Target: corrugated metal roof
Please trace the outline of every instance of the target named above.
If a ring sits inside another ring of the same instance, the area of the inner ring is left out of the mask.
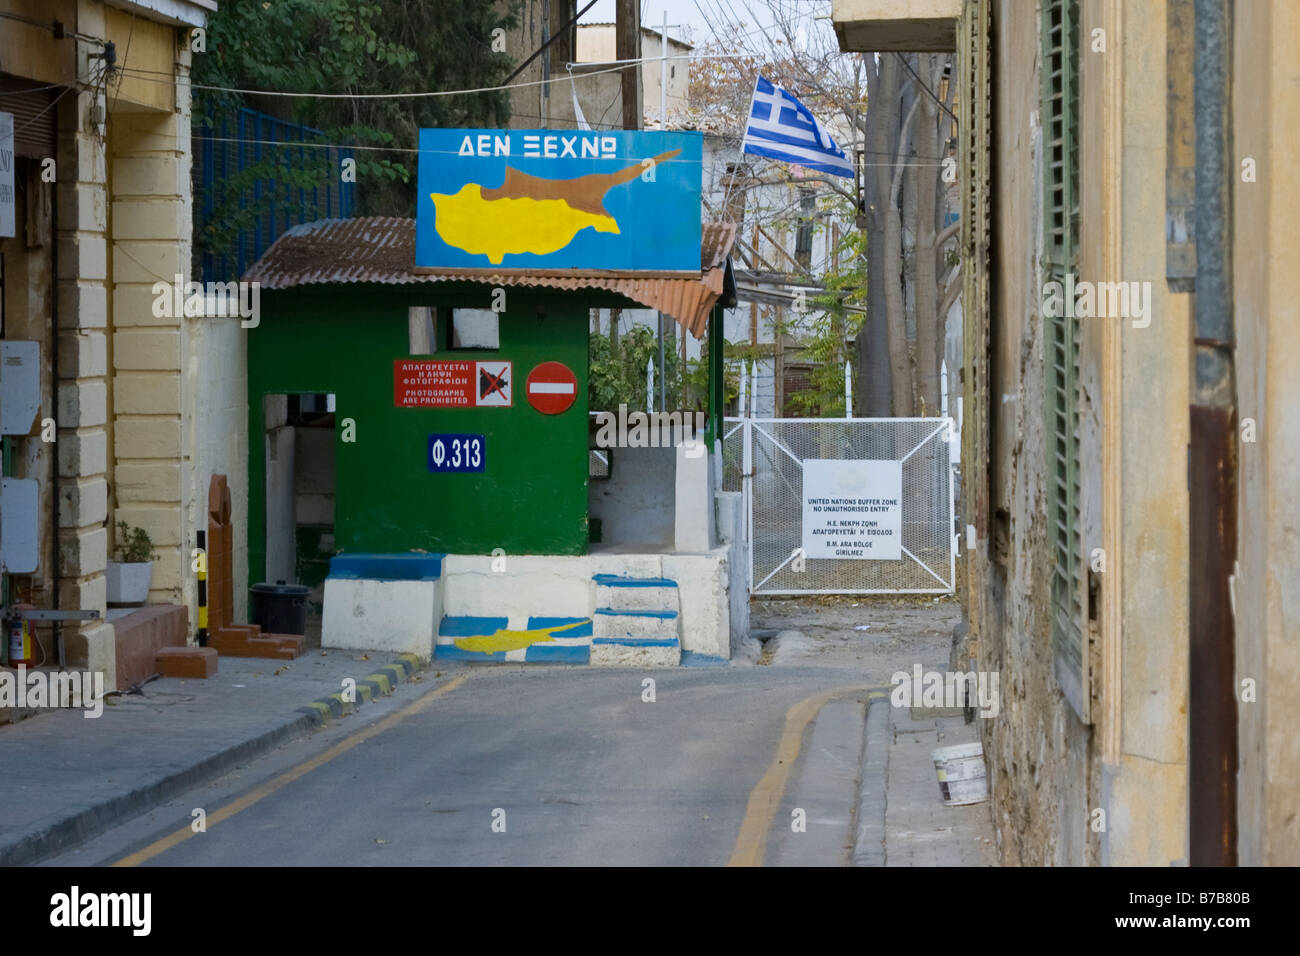
[[[411,272],[415,254],[415,220],[391,217],[364,217],[347,219],[327,219],[296,226],[284,233],[242,277],[268,290],[282,290],[310,284],[355,283],[405,284],[431,282],[465,281],[493,285],[575,290],[584,288],[608,290],[670,315],[697,338],[704,338],[711,309],[722,292],[727,259],[735,239],[734,223],[706,223],[702,228],[700,278],[663,278],[610,273],[585,275],[523,274],[494,274],[472,271],[432,274]]]
[[[728,222],[705,224],[702,228],[701,259],[702,269],[706,271],[723,267],[734,244],[736,233],[736,224]]]

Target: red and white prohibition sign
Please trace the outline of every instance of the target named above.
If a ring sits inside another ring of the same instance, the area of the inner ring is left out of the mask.
[[[575,374],[566,366],[554,360],[538,364],[529,374],[526,381],[525,394],[530,405],[543,414],[553,415],[565,412],[572,406],[577,396],[577,382]]]

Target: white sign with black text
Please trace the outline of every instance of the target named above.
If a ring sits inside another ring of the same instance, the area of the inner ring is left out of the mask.
[[[842,460],[808,459],[803,462],[802,547],[808,559],[902,560],[901,524],[902,462],[894,460]]]

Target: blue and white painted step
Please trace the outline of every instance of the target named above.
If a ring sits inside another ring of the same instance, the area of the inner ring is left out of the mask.
[[[593,577],[597,587],[597,606],[593,616],[593,634],[590,663],[595,666],[677,666],[681,661],[679,601],[676,581],[664,578],[638,578],[599,574]]]
[[[676,581],[659,577],[630,577],[611,574],[597,574],[592,576],[596,587],[596,607],[618,610],[677,610],[679,606],[678,586]]]

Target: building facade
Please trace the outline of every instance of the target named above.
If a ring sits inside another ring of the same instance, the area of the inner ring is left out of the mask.
[[[900,7],[875,0],[836,0],[833,17],[846,49],[866,35],[884,37],[901,49],[958,50],[963,203],[966,595],[969,636],[958,659],[1001,676],[1003,707],[981,726],[1000,852],[1006,863],[1079,865],[1294,864],[1300,861],[1300,829],[1294,809],[1300,758],[1294,739],[1300,610],[1288,595],[1300,588],[1299,510],[1286,493],[1300,434],[1294,369],[1300,345],[1295,318],[1294,239],[1284,230],[1282,209],[1297,173],[1288,161],[1300,104],[1294,55],[1300,18],[1289,2],[1125,4],[1116,0],[957,0]]]
[[[11,598],[43,607],[108,610],[105,571],[117,545],[118,522],[147,530],[155,547],[149,602],[183,609],[176,626],[182,637],[195,621],[196,583],[191,568],[196,529],[204,526],[208,483],[214,473],[228,474],[242,504],[247,418],[240,320],[182,316],[158,305],[157,285],[189,280],[192,212],[189,70],[205,22],[216,6],[209,0],[166,0],[160,3],[4,0],[0,7],[0,111],[16,115],[18,230],[0,242],[5,268],[4,337],[41,343],[41,419],[56,422],[56,441],[43,441],[39,434],[11,437],[7,475],[39,481],[41,561],[33,575],[12,577]],[[46,625],[37,631],[45,659],[105,672],[107,686],[115,687],[123,636],[112,620],[61,626],[61,644]]]

